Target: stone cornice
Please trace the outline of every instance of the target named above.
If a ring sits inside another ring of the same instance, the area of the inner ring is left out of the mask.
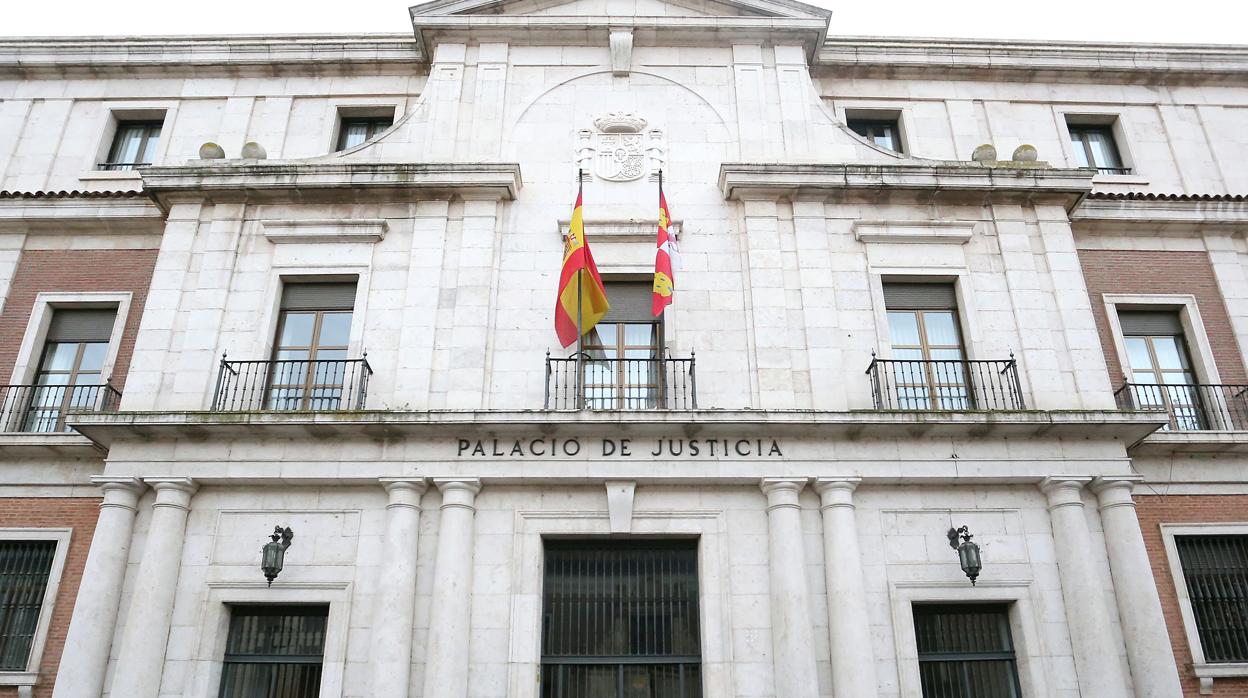
[[[1072,222],[1081,223],[1110,224],[1161,223],[1170,226],[1190,226],[1194,227],[1220,225],[1243,226],[1248,223],[1248,200],[1154,199],[1111,199],[1087,198],[1071,216]]]
[[[1248,83],[1248,47],[1229,45],[1188,45],[927,39],[868,37],[828,37],[818,52],[816,64],[835,69],[835,78],[842,79],[861,77],[1014,80],[1051,77],[1102,82],[1143,79],[1157,82]]]
[[[913,164],[882,165],[862,164],[725,163],[720,166],[719,187],[726,199],[858,191],[910,193],[920,192],[952,198],[962,195],[993,195],[1001,200],[1038,197],[1064,200],[1069,211],[1091,190],[1093,173],[1087,170],[1039,168],[987,167],[955,162],[922,164],[917,161]]]
[[[417,46],[408,34],[358,34],[351,35],[219,36],[185,36],[130,38],[91,37],[0,38],[0,76],[39,77],[132,75],[156,72],[163,76],[196,74],[206,69],[217,69],[223,74],[313,73],[317,75],[359,73],[365,74],[412,73]]]
[[[60,196],[0,198],[0,232],[13,231],[24,232],[45,230],[49,232],[102,233],[111,232],[161,234],[164,226],[164,216],[161,210],[148,199],[137,196],[110,197],[85,195],[81,196]]]
[[[194,161],[186,166],[146,168],[143,172],[144,188],[164,207],[174,197],[217,200],[297,201],[384,198],[407,199],[414,195],[444,192],[513,200],[521,185],[520,166],[514,163],[415,163],[252,161],[246,164],[207,164],[218,161]]]

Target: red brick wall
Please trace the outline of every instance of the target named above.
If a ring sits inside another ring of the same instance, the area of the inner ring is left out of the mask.
[[[99,511],[100,498],[0,498],[0,528],[72,528],[69,550],[58,590],[48,635],[40,665],[39,682],[34,691],[35,698],[50,698],[66,635]],[[16,687],[0,688],[0,698],[11,698],[17,695]]]
[[[30,317],[37,294],[43,292],[131,292],[133,295],[111,382],[119,389],[123,387],[136,335],[144,307],[157,254],[155,249],[124,249],[120,250],[28,250],[23,252],[18,263],[7,300],[0,316],[0,384],[11,382],[11,375]]]
[[[1143,535],[1160,595],[1173,650],[1179,667],[1185,697],[1199,698],[1198,681],[1191,670],[1192,658],[1179,609],[1175,584],[1163,545],[1160,524],[1239,522],[1248,521],[1248,495],[1137,495],[1135,499]],[[1214,681],[1214,696],[1225,698],[1248,698],[1248,678],[1219,678]]]
[[[1190,294],[1195,296],[1221,379],[1225,383],[1247,383],[1244,365],[1208,255],[1204,252],[1117,250],[1079,250],[1078,254],[1091,298],[1093,310],[1113,385],[1121,386],[1123,374],[1110,332],[1102,294]]]

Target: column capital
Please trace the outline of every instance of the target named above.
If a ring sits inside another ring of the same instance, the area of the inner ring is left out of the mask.
[[[382,477],[379,481],[389,496],[387,509],[398,507],[410,508],[421,511],[420,501],[428,486],[424,478]]]
[[[152,506],[156,507],[172,507],[189,510],[190,500],[198,488],[198,483],[188,477],[151,477],[142,480],[156,492],[156,500]]]
[[[763,478],[760,483],[760,488],[767,497],[769,511],[779,507],[801,508],[797,498],[808,482],[808,478]]]
[[[1049,510],[1064,506],[1083,505],[1081,490],[1093,479],[1089,476],[1074,476],[1056,475],[1044,478],[1039,484],[1039,488],[1044,492],[1048,499],[1048,506]]]
[[[118,507],[132,511],[137,511],[138,499],[147,486],[137,477],[91,476],[91,482],[100,488],[104,496],[99,507]]]
[[[1101,476],[1094,479],[1090,488],[1098,497],[1098,507],[1102,512],[1106,509],[1118,506],[1136,506],[1132,496],[1133,489],[1137,483],[1143,482],[1144,476],[1136,474],[1125,474],[1127,475]]]
[[[475,511],[475,497],[483,487],[480,480],[476,478],[434,478],[433,482],[441,492],[443,496],[442,509],[460,507]]]
[[[860,477],[852,477],[826,478],[816,478],[814,488],[821,498],[821,509],[826,509],[834,507],[843,507],[854,508],[853,495],[861,481]]]

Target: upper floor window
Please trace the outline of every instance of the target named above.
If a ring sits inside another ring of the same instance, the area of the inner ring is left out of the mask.
[[[111,146],[108,153],[107,161],[99,164],[99,169],[113,171],[126,171],[151,164],[156,154],[162,128],[162,121],[136,121],[124,120],[118,122]]]
[[[319,696],[328,612],[328,607],[321,605],[290,606],[238,605],[231,609],[219,698],[314,698]]]
[[[349,388],[348,373],[355,370],[355,366],[348,367],[347,355],[356,290],[356,282],[315,282],[311,283],[287,283],[283,290],[280,315],[273,357],[274,363],[269,385],[267,410],[335,410],[344,408],[344,387]]]
[[[895,118],[847,118],[847,124],[854,132],[881,147],[900,153],[905,153],[900,136],[899,120]]]
[[[103,402],[111,399],[111,392],[103,383],[103,369],[116,317],[116,309],[59,309],[54,309],[34,383],[24,401],[22,432],[48,432],[66,430],[65,419],[68,412],[75,410],[95,411],[104,407]]]
[[[661,319],[652,315],[652,287],[650,282],[615,281],[604,283],[612,309],[584,338],[583,347],[587,355],[584,381],[586,406],[592,409],[646,409],[658,407],[662,378],[658,361],[663,351],[663,327]]]
[[[1102,174],[1129,174],[1131,169],[1125,166],[1116,142],[1112,124],[1095,124],[1081,125],[1068,123],[1068,128],[1074,154],[1076,166],[1082,168],[1093,168]]]
[[[1182,430],[1197,430],[1205,428],[1207,418],[1178,310],[1120,310],[1118,316],[1129,365],[1127,369],[1131,378],[1131,395],[1138,409],[1163,409],[1171,414],[1175,427]]]
[[[1021,695],[1015,654],[1008,617],[1008,606],[1003,604],[916,604],[913,609],[922,691],[923,698],[949,698],[967,696],[992,696],[996,698],[1017,698]]]
[[[1175,535],[1174,540],[1204,660],[1208,663],[1248,663],[1248,535]]]
[[[958,317],[955,289],[952,283],[915,283],[887,282],[882,286],[888,317],[895,387],[902,409],[970,409],[971,403]]]
[[[541,698],[691,698],[702,695],[697,550],[697,541],[546,541],[541,639],[542,668],[540,694]]]
[[[56,552],[57,543],[53,540],[1,540],[0,545],[0,671],[26,672],[31,662],[31,656]]]
[[[393,125],[393,116],[370,116],[352,117],[344,116],[341,121],[337,146],[337,150],[347,150],[363,143],[379,134]]]

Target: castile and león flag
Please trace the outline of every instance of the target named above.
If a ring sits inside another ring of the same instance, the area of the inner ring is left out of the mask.
[[[675,239],[669,234],[670,212],[663,191],[662,171],[659,175],[659,202],[657,244],[653,284],[652,313],[655,317],[660,316],[666,307],[672,303],[674,291],[674,270],[678,257]]]

